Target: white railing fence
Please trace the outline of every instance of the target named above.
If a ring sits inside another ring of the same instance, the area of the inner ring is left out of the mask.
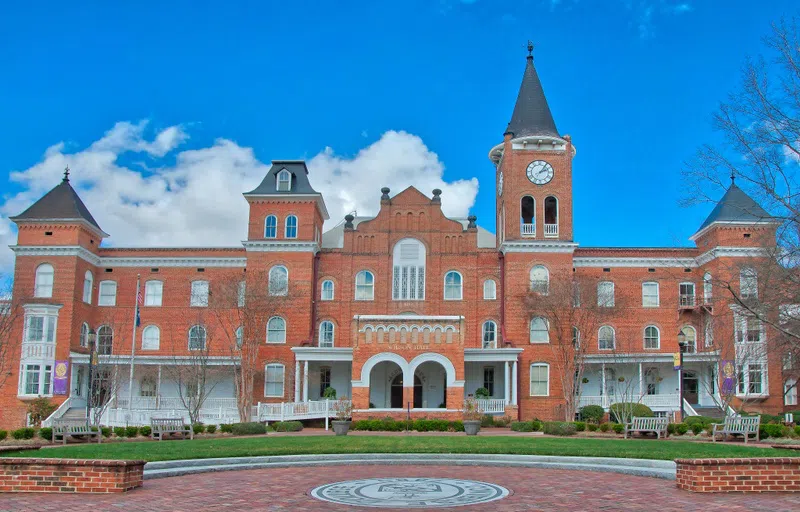
[[[54,420],[61,418],[72,405],[73,399],[71,395],[48,417],[42,421],[41,426],[44,427],[51,427]]]
[[[534,236],[535,234],[535,223],[523,223],[519,226],[521,226],[521,235],[530,236]]]
[[[545,223],[544,226],[544,233],[545,237],[554,237],[558,236],[558,224],[551,224]]]
[[[581,407],[589,405],[597,405],[607,409],[614,403],[623,402],[632,402],[641,403],[649,407],[654,408],[680,409],[680,398],[678,394],[656,394],[658,395],[629,396],[625,397],[592,395],[580,395],[577,406]]]
[[[505,399],[476,399],[476,400],[481,411],[485,414],[496,414],[505,412]]]

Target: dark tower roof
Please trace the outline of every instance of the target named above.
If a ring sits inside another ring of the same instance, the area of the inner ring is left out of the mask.
[[[529,41],[528,48],[529,53],[518,96],[511,119],[505,132],[513,134],[514,138],[530,136],[543,136],[560,137],[558,132],[537,73],[534,66],[532,54],[533,46]]]
[[[67,168],[62,182],[51,190],[22,213],[9,219],[15,222],[24,221],[85,221],[101,233],[105,234],[69,182],[69,172]]]
[[[293,195],[320,194],[313,189],[308,179],[308,170],[304,161],[300,160],[272,160],[272,166],[260,184],[253,190],[244,194],[245,196],[254,195]],[[285,168],[291,174],[291,185],[289,191],[277,191],[277,174]]]
[[[698,230],[701,231],[715,222],[728,222],[751,223],[773,221],[776,219],[768,213],[732,181],[731,185]]]

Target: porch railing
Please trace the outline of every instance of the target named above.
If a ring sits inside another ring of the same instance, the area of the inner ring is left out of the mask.
[[[61,418],[72,405],[73,399],[71,395],[49,416],[46,419],[42,420],[41,427],[52,427],[53,421]]]
[[[337,402],[328,400],[321,400],[319,401],[297,402],[271,403],[258,403],[257,410],[257,416],[260,421],[278,421],[327,418],[336,416],[336,406]]]
[[[133,397],[132,405],[129,408],[129,398],[120,396],[116,400],[116,408],[123,409],[143,409],[147,410],[164,409],[185,409],[184,401],[179,397],[164,397],[160,396],[146,397]],[[237,408],[237,398],[205,398],[202,409]]]
[[[533,223],[523,223],[519,226],[521,226],[521,235],[528,236],[535,236],[535,224]]]
[[[578,403],[580,407],[591,405],[599,405],[605,409],[609,408],[611,404],[621,402],[634,402],[641,403],[649,407],[678,409],[680,406],[679,394],[657,394],[655,395],[644,395],[640,397],[637,395],[624,397],[610,396],[606,395],[602,396],[596,395],[580,395]]]
[[[485,414],[490,414],[505,413],[505,399],[476,399],[477,403],[481,410]]]
[[[558,224],[551,224],[545,223],[544,226],[544,233],[545,237],[557,237],[558,235]]]

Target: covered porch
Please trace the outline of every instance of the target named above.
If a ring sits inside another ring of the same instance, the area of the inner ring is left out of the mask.
[[[465,374],[464,398],[476,397],[476,390],[483,388],[488,392],[489,398],[478,398],[479,405],[485,414],[496,415],[504,415],[508,407],[514,408],[518,406],[518,357],[523,349],[505,348],[496,349],[488,348],[468,348],[464,350]]]

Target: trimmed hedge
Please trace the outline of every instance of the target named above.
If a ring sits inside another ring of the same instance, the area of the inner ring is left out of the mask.
[[[112,432],[112,429],[109,427],[101,427],[101,432],[103,436],[107,438],[111,436]]]
[[[534,430],[532,422],[528,422],[522,421],[524,422],[513,422],[509,425],[511,430],[517,432],[533,432]]]
[[[402,420],[395,420],[391,418],[385,418],[383,419],[368,419],[355,421],[351,425],[351,430],[368,431],[395,431],[414,430],[422,432],[432,431],[449,432],[459,432],[464,430],[463,422],[459,420],[455,421],[450,421],[442,419],[417,419],[412,421]]]
[[[683,421],[691,428],[696,424],[700,424],[704,430],[708,425],[711,425],[724,422],[718,419],[705,416],[689,416]]]
[[[761,424],[759,431],[761,438],[778,438],[787,437],[791,435],[792,429],[783,425],[773,424]]]
[[[220,431],[223,433],[231,433],[232,431],[232,424],[220,424]]]
[[[599,430],[604,433],[609,431],[611,426],[610,423],[606,422],[599,425]]]
[[[671,422],[667,427],[668,436],[674,434],[681,435],[685,435],[689,430],[689,426],[685,423],[680,423],[676,424]]]
[[[17,440],[28,439],[32,439],[35,434],[35,429],[30,427],[25,427],[12,431],[12,437]]]
[[[0,441],[2,441],[6,439],[8,435],[8,432],[5,430],[0,430]]]
[[[576,421],[578,422],[574,422],[576,427],[576,430],[580,432],[585,431],[586,429],[586,423],[582,421]]]
[[[152,428],[149,426],[141,426],[140,428],[139,426],[139,431],[140,435],[146,437],[150,437],[152,433]]]
[[[214,434],[216,432],[217,426],[213,424],[206,426],[206,432],[210,434]]]
[[[48,441],[52,440],[52,428],[48,427],[44,427],[39,430],[39,437]]]
[[[589,405],[583,407],[579,409],[579,415],[581,419],[586,422],[592,422],[598,424],[602,421],[605,413],[603,407],[596,405]]]
[[[196,423],[192,425],[192,430],[195,435],[203,433],[205,430],[205,425],[201,423]]]
[[[245,423],[238,423],[231,425],[231,433],[234,435],[254,435],[265,434],[267,431],[266,425],[258,422],[249,422]]]
[[[125,437],[126,431],[125,427],[114,427],[113,430],[115,436],[118,437]]]
[[[622,434],[624,430],[624,425],[620,423],[616,423],[612,425],[612,427],[613,431],[617,434]]]
[[[618,423],[623,423],[625,416],[629,415],[632,417],[654,417],[653,411],[647,406],[641,403],[625,402],[611,404],[609,410],[611,421]]]
[[[125,429],[125,433],[126,437],[131,438],[137,437],[139,432],[139,428],[136,426],[127,426]]]
[[[593,432],[597,431],[598,427],[599,426],[595,423],[587,423],[586,426],[589,432]]]
[[[271,427],[277,432],[298,432],[302,430],[304,425],[299,421],[279,421],[271,424]]]
[[[574,423],[566,422],[544,422],[542,429],[545,434],[559,436],[568,436],[575,435],[576,431],[576,426]]]

